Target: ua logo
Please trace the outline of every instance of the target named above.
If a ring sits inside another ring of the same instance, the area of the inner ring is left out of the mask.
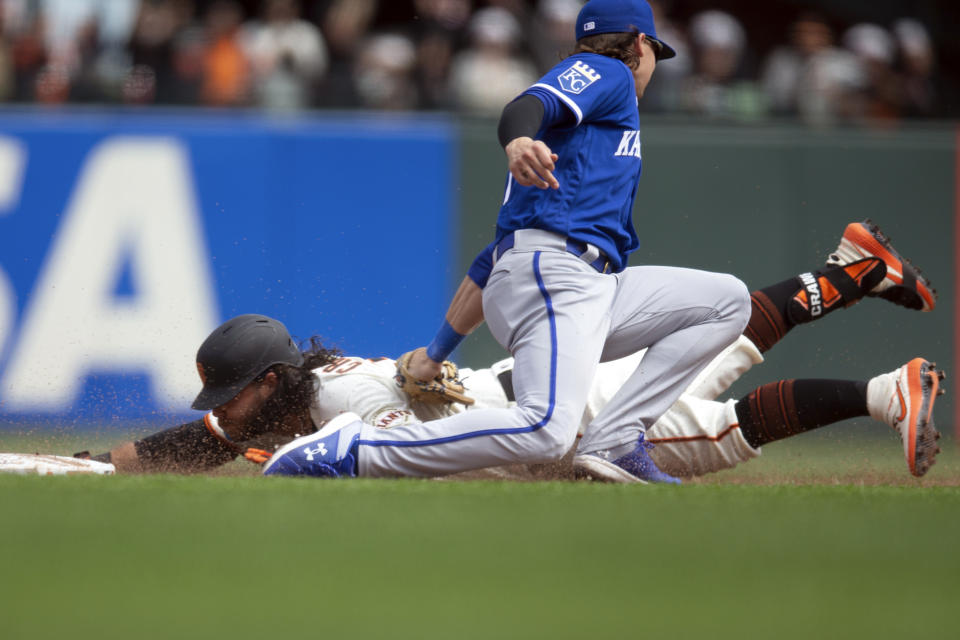
[[[641,151],[640,132],[629,130],[623,132],[622,138],[616,151],[614,156],[629,156],[641,158]]]
[[[558,81],[562,89],[569,93],[578,94],[602,77],[588,65],[581,61],[577,61],[565,71],[558,76]]]
[[[302,452],[306,454],[306,461],[313,461],[315,455],[326,455],[328,452],[326,448],[322,442],[318,442],[316,449],[311,449],[309,446],[304,448]]]

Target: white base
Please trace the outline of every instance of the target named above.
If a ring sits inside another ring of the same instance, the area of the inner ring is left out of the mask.
[[[10,453],[0,453],[0,472],[21,474],[52,475],[96,474],[103,475],[112,475],[116,472],[114,465],[93,460],[53,455]]]

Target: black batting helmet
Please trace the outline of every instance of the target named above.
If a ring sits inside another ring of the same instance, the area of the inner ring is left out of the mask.
[[[304,362],[302,354],[282,323],[267,316],[255,314],[245,314],[230,319],[213,331],[198,349],[196,360],[203,387],[191,406],[198,410],[209,410],[226,403],[234,397],[247,385],[275,364],[282,363],[299,366]]]

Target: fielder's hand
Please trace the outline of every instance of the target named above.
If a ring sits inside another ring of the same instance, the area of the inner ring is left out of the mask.
[[[535,186],[542,189],[552,188],[558,190],[559,184],[552,172],[555,168],[555,163],[558,158],[544,142],[526,137],[519,137],[510,141],[505,148],[508,160],[508,168],[517,183],[523,186]]]
[[[423,348],[403,354],[397,361],[397,371],[395,377],[397,383],[411,399],[428,404],[436,404],[458,402],[468,406],[474,404],[474,399],[466,395],[464,387],[459,378],[458,370],[455,364],[449,361],[445,361],[439,364],[440,370],[436,375],[431,378],[424,380],[415,376],[411,370],[411,363],[414,355]]]

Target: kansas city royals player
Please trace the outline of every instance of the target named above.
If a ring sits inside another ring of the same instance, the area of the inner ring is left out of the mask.
[[[578,51],[555,67],[504,110],[500,128],[510,171],[489,257],[493,267],[480,295],[468,287],[458,295],[430,355],[436,360],[455,345],[461,327],[471,328],[485,318],[494,337],[514,355],[515,408],[467,412],[429,423],[399,426],[387,431],[357,423],[332,425],[316,439],[330,453],[315,461],[338,474],[372,476],[431,476],[505,464],[557,460],[573,445],[597,364],[648,348],[642,364],[586,429],[578,456],[585,465],[614,474],[629,473],[647,458],[638,438],[671,405],[705,365],[743,331],[751,312],[747,288],[733,276],[667,267],[626,267],[627,257],[640,244],[632,223],[634,198],[641,170],[641,148],[637,104],[650,80],[658,58],[673,57],[673,50],[657,39],[651,8],[645,0],[590,0],[577,19]]]

